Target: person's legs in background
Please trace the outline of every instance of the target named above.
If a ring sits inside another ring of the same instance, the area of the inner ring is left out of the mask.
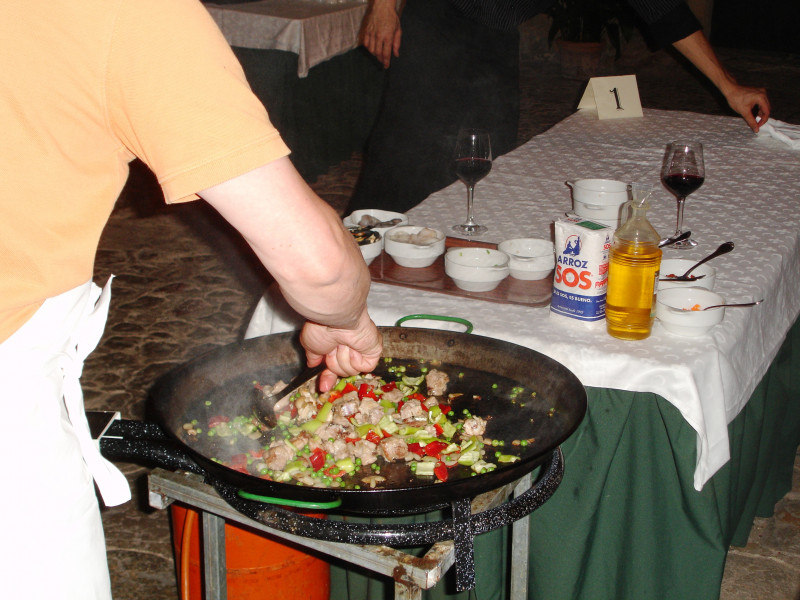
[[[364,208],[379,208],[404,212],[423,201],[427,196],[456,180],[451,160],[456,137],[460,127],[480,127],[491,131],[494,156],[510,151],[515,147],[519,105],[518,74],[519,32],[496,32],[466,19],[445,0],[409,0],[402,16],[403,36],[399,57],[392,59],[380,114],[368,142],[363,170],[347,212]]]

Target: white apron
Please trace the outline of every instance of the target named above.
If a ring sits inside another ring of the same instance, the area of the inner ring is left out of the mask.
[[[103,532],[93,479],[109,507],[130,500],[130,490],[124,475],[101,456],[89,433],[79,380],[85,358],[96,346],[103,332],[110,299],[111,277],[103,290],[90,282],[45,302],[32,318],[0,346],[0,407],[3,425],[0,435],[1,480],[4,490],[0,497],[0,583],[3,597],[24,599],[71,600],[109,600],[111,595]]]

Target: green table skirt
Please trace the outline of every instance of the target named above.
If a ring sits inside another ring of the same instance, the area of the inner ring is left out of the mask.
[[[698,493],[693,486],[697,435],[670,403],[656,395],[588,387],[589,409],[581,426],[562,447],[566,462],[564,480],[552,498],[530,516],[529,599],[542,600],[602,599],[717,600],[728,547],[745,545],[755,516],[771,517],[775,503],[789,491],[800,436],[800,328],[796,322],[770,368],[740,415],[729,425],[732,458]],[[479,536],[475,541],[476,589],[455,594],[452,571],[423,597],[491,600],[508,597],[510,527]],[[332,600],[381,600],[393,597],[393,581],[353,568],[333,564],[331,574]]]

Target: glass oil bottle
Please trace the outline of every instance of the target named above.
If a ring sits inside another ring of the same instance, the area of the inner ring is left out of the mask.
[[[614,234],[609,263],[609,273],[606,306],[607,331],[612,336],[620,339],[631,340],[645,339],[650,335],[655,315],[656,294],[662,253],[658,246],[660,237],[647,218],[648,200],[652,192],[652,186],[633,183],[631,187],[631,199],[628,203],[629,217]]]

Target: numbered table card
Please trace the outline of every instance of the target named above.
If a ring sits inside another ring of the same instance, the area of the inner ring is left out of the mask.
[[[614,119],[634,117],[642,117],[643,114],[635,75],[596,77],[591,78],[578,106],[578,109],[597,109],[599,119]]]

